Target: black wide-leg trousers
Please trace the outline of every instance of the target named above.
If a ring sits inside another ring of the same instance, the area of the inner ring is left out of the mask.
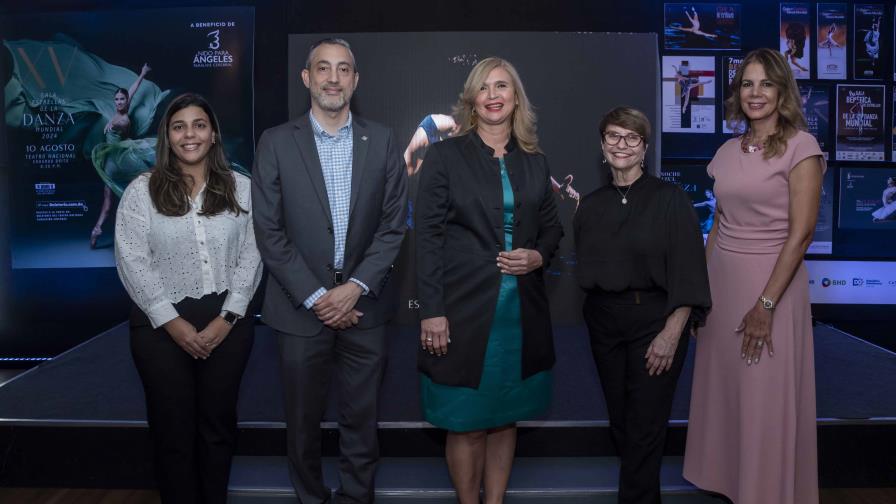
[[[136,308],[132,311],[130,338],[132,355],[144,387],[148,422],[154,453],[154,467],[162,502],[166,504],[226,503],[229,474],[237,437],[237,398],[241,380],[254,340],[254,327],[251,319],[240,319],[222,342],[207,359],[196,359],[179,347],[163,328],[153,329],[145,315]],[[227,293],[206,295],[200,299],[187,298],[175,305],[178,313],[201,332],[220,312]]]
[[[621,293],[588,293],[583,310],[590,336],[592,351],[607,404],[612,438],[621,459],[619,490],[619,502],[625,504],[660,504],[660,470],[666,432],[676,385],[686,356],[689,337],[686,331],[681,335],[671,369],[658,375],[649,376],[645,356],[652,340],[665,326],[666,294],[661,291],[626,291]]]

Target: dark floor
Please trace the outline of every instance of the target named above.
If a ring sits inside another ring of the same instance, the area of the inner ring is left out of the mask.
[[[844,320],[831,322],[830,325],[885,349],[896,352],[896,319],[892,320]]]
[[[0,416],[9,419],[31,419],[144,422],[145,412],[142,389],[129,352],[126,324],[122,324],[67,353],[24,374],[0,388]],[[896,355],[826,326],[818,325],[815,329],[817,409],[818,418],[839,419],[896,418]],[[606,421],[608,417],[585,330],[576,327],[555,329],[557,364],[555,368],[553,404],[546,421]],[[276,340],[268,327],[259,325],[252,354],[244,377],[240,395],[239,416],[241,422],[284,422]],[[416,384],[418,380],[416,369],[417,333],[406,329],[393,331],[390,339],[389,360],[381,394],[380,420],[386,422],[422,422]],[[672,420],[687,420],[694,348],[692,343],[672,408]],[[334,403],[325,419],[336,419]]]
[[[0,502],[7,502],[21,504],[159,504],[160,500],[157,492],[148,490],[67,489],[27,488],[0,488]],[[896,488],[858,489],[846,488],[842,489],[821,489],[821,504],[893,504],[896,500]]]

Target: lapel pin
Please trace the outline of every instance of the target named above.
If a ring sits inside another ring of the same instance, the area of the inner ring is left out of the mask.
[[[367,141],[368,139],[368,137],[367,136],[363,136],[361,137],[362,141]]]

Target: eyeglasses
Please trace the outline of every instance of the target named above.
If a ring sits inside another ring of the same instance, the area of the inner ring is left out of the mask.
[[[620,141],[624,138],[626,146],[633,148],[639,146],[643,140],[642,136],[635,133],[624,135],[614,132],[606,131],[602,134],[605,144],[614,146],[620,143]]]

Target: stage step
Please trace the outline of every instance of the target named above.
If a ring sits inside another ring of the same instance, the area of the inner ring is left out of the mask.
[[[616,500],[619,463],[616,457],[517,457],[505,501],[509,504],[520,503],[585,504],[614,504]],[[444,458],[391,457],[382,459],[377,473],[376,503],[381,504],[450,504],[456,503]],[[250,504],[297,503],[289,478],[286,457],[260,456],[237,456],[234,460],[230,481],[228,504]],[[698,491],[681,477],[682,457],[665,457],[661,477],[664,504],[720,504],[721,501]],[[337,459],[325,457],[323,464],[325,482],[332,488],[337,486]]]

